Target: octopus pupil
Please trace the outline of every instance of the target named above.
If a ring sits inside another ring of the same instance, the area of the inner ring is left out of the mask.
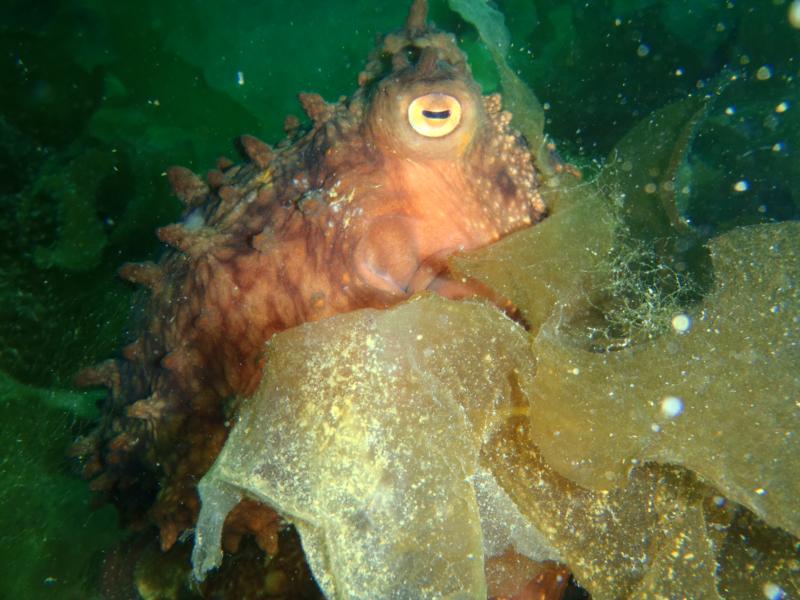
[[[448,119],[451,113],[450,110],[433,111],[429,110],[423,110],[422,113],[424,117],[431,119]]]

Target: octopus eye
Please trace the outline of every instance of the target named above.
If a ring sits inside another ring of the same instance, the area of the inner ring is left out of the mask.
[[[443,137],[454,131],[461,121],[461,104],[455,97],[440,93],[430,93],[414,99],[410,104],[408,110],[408,117],[409,123],[414,130],[421,135],[432,138]]]

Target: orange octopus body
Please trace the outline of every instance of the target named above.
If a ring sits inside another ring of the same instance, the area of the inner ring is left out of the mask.
[[[499,95],[483,97],[452,37],[427,27],[417,1],[404,31],[386,36],[359,78],[359,88],[351,97],[329,105],[316,95],[300,95],[312,123],[305,133],[292,125],[288,138],[275,149],[247,135],[240,140],[247,162],[237,166],[223,159],[205,182],[183,168],[173,168],[169,174],[174,190],[186,205],[182,222],[159,229],[159,238],[171,248],[158,263],[124,265],[120,275],[152,290],[141,333],[120,358],[83,372],[82,383],[104,383],[112,389],[99,428],[79,445],[94,488],[106,492],[131,520],[158,525],[165,550],[195,524],[199,508],[195,486],[224,445],[235,398],[253,393],[261,377],[264,345],[279,330],[363,307],[387,307],[427,288],[456,299],[483,291],[474,283],[453,280],[447,269],[446,258],[456,252],[481,247],[541,219],[545,213],[530,152],[521,136],[510,128],[511,114],[502,111]],[[274,551],[274,520],[253,516],[269,509],[250,503],[229,518],[229,546],[236,546],[242,533],[254,534],[264,549]]]

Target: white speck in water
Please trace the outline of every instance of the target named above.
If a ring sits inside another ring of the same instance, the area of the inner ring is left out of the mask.
[[[756,78],[761,81],[769,80],[772,76],[772,68],[767,65],[763,65],[757,70],[756,74]]]
[[[650,47],[642,42],[637,49],[637,55],[640,57],[646,57],[650,52]]]
[[[681,415],[684,410],[684,404],[681,398],[674,396],[665,396],[661,402],[661,412],[664,417],[672,419]]]
[[[712,499],[714,503],[717,507],[721,507],[725,505],[726,501],[726,500],[723,496],[715,495]]]
[[[738,192],[744,192],[748,190],[749,188],[749,183],[745,180],[740,180],[734,184],[733,189]]]
[[[675,75],[675,76],[679,77],[683,75],[684,73],[684,69],[682,68],[677,68],[674,73]]]
[[[793,0],[789,6],[788,15],[788,19],[791,26],[797,29],[800,29],[800,0]]]
[[[657,188],[656,184],[651,182],[651,183],[646,184],[644,187],[644,191],[648,194],[652,194],[656,192]]]
[[[767,490],[765,488],[759,487],[754,490],[755,493],[760,496],[764,496],[767,494]]]
[[[661,429],[660,425],[659,425],[655,423],[651,424],[651,430],[656,433],[660,432],[661,430]]]
[[[788,101],[782,101],[782,102],[778,104],[775,108],[775,112],[779,113],[783,113],[787,111],[788,110],[790,105]]]
[[[237,83],[239,86],[243,86],[245,84],[245,80],[244,75],[242,71],[237,71]]]
[[[726,115],[731,116],[735,114],[737,109],[733,106],[727,106],[724,111]]]
[[[765,598],[769,600],[781,600],[785,597],[785,593],[783,589],[778,585],[771,582],[767,582],[763,585],[762,590]]]
[[[783,151],[785,146],[782,142],[776,142],[772,147],[772,151],[775,152],[779,152]]]
[[[686,333],[690,330],[692,323],[691,317],[686,314],[682,313],[674,316],[671,322],[673,329],[678,333],[682,334]]]

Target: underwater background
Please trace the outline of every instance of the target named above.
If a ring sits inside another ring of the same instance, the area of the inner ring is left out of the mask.
[[[6,1],[0,11],[0,281],[0,598],[89,598],[98,593],[101,557],[124,537],[111,506],[93,507],[91,492],[68,459],[68,445],[91,428],[102,392],[77,391],[71,379],[78,370],[115,354],[126,337],[135,289],[116,277],[116,269],[126,261],[156,258],[162,248],[152,232],[180,215],[180,204],[169,192],[164,170],[177,163],[202,174],[222,155],[234,156],[233,138],[246,132],[272,143],[281,139],[284,116],[300,113],[296,92],[313,91],[330,100],[351,92],[377,34],[400,27],[408,9],[406,2],[243,1],[199,2]],[[744,225],[800,218],[800,3],[776,0],[608,1],[497,0],[512,40],[507,60],[545,106],[548,132],[562,155],[590,178],[625,132],[659,108],[697,92],[715,95],[679,174],[682,215],[707,237]],[[500,83],[491,55],[474,30],[442,1],[431,3],[431,20],[442,29],[456,33],[486,94]]]

